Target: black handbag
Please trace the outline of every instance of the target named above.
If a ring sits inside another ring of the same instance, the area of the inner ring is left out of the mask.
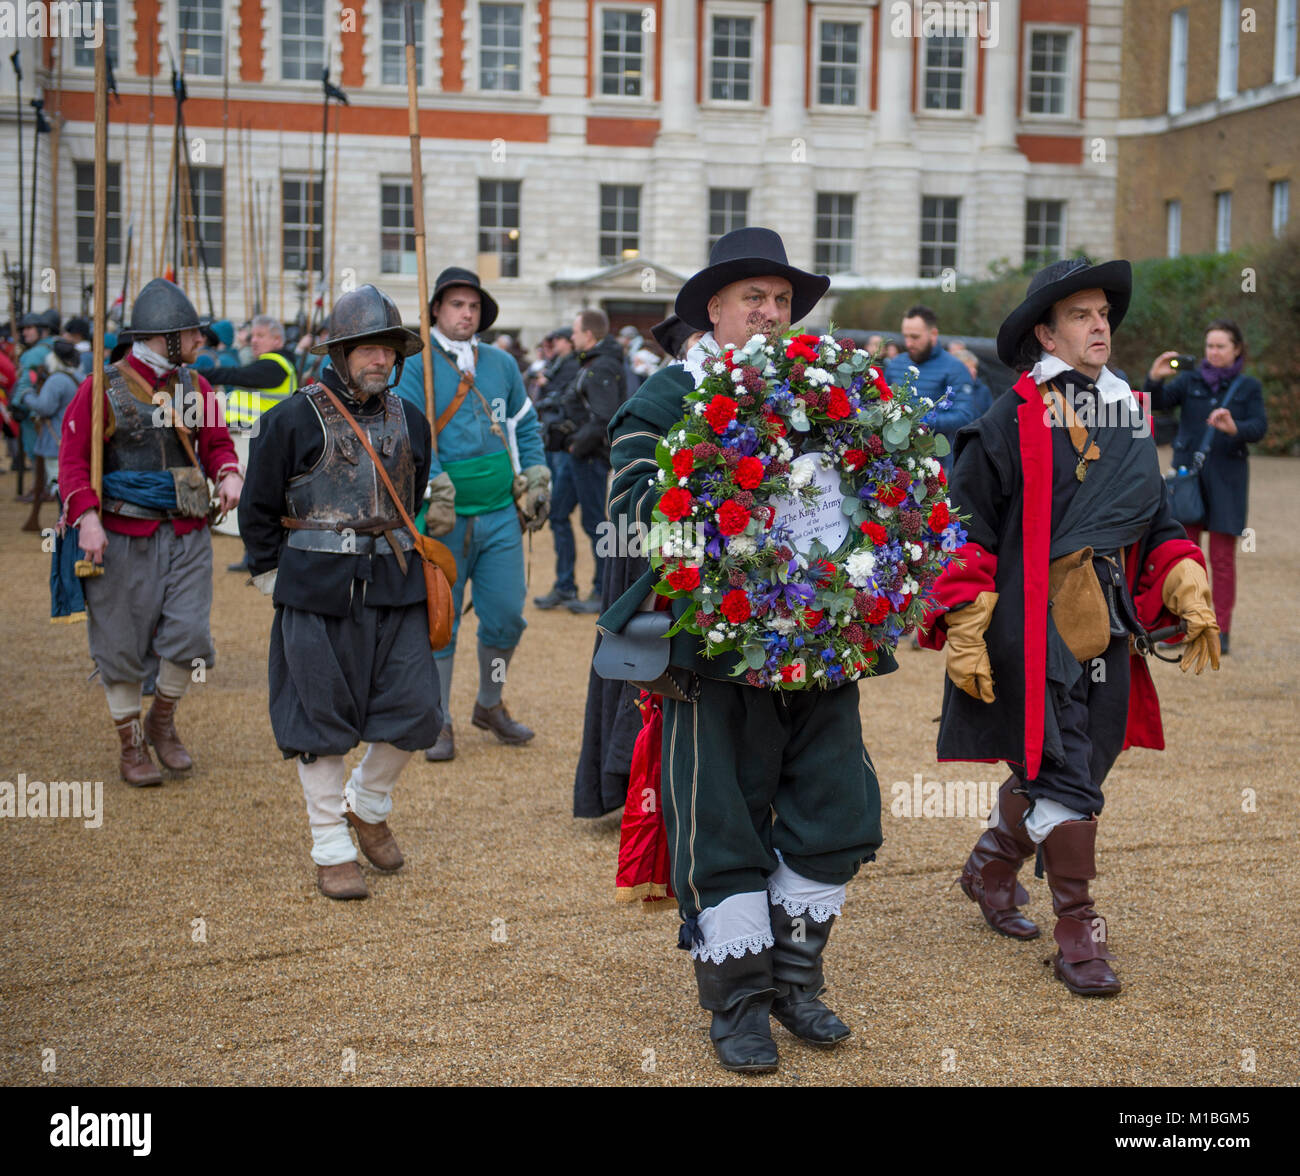
[[[1201,481],[1201,472],[1217,431],[1212,425],[1207,425],[1198,449],[1193,455],[1191,466],[1182,466],[1170,471],[1166,476],[1172,514],[1178,522],[1186,526],[1202,526],[1206,516],[1206,506]],[[1245,374],[1238,376],[1229,387],[1220,407],[1227,408]]]
[[[668,611],[642,611],[633,615],[621,632],[603,632],[593,662],[593,667],[597,675],[608,680],[623,680],[638,688],[680,702],[696,702],[700,688],[698,676],[692,671],[669,665],[670,645],[667,635],[674,619]]]

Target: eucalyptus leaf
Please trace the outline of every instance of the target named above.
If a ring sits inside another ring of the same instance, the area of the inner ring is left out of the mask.
[[[933,453],[935,457],[942,457],[948,455],[951,451],[951,446],[946,436],[942,433],[936,432],[933,437]]]
[[[788,419],[791,426],[798,431],[803,432],[809,431],[810,425],[808,418],[804,409],[796,406],[789,414]]]
[[[742,652],[749,669],[760,669],[766,659],[765,650],[760,644],[750,643],[744,646]]]
[[[905,420],[897,420],[890,422],[884,426],[882,437],[886,447],[893,451],[906,446],[911,433],[911,424]]]

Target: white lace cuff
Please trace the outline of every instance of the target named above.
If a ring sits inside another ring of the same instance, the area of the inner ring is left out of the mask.
[[[749,953],[757,954],[774,946],[767,896],[762,892],[749,892],[728,897],[715,907],[707,908],[699,913],[698,924],[704,943],[691,945],[691,958],[721,964],[729,957],[740,958]]]
[[[807,914],[817,923],[824,923],[841,913],[846,891],[844,884],[830,885],[810,880],[798,874],[782,861],[768,879],[768,893],[772,904],[781,906],[791,918]]]

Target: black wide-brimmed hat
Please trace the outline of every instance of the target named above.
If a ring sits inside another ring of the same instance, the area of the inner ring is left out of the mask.
[[[438,276],[430,300],[430,317],[434,316],[433,305],[447,288],[458,286],[465,286],[473,289],[480,294],[481,304],[481,314],[478,331],[484,331],[491,327],[498,315],[498,304],[481,285],[478,276],[471,270],[455,266],[444,269]]]
[[[685,322],[675,313],[651,328],[651,333],[660,346],[670,358],[677,359],[682,343],[697,330]]]
[[[680,319],[695,329],[707,331],[712,327],[707,308],[711,297],[729,284],[751,277],[774,276],[785,278],[792,286],[791,322],[798,322],[808,314],[829,288],[830,278],[810,273],[790,265],[780,236],[772,230],[760,227],[747,227],[730,232],[719,239],[710,252],[709,265],[688,279],[676,297],[675,310]]]
[[[1027,362],[1021,354],[1022,346],[1037,324],[1042,321],[1055,303],[1083,290],[1102,289],[1109,301],[1108,319],[1113,333],[1125,316],[1131,298],[1132,280],[1131,264],[1125,259],[1095,264],[1085,258],[1070,258],[1053,262],[1034,275],[1030,282],[1025,300],[1002,323],[997,336],[997,352],[1000,359],[1010,367],[1019,368]]]

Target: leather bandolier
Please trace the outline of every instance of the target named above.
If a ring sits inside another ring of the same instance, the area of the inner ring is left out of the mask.
[[[347,421],[330,402],[320,384],[305,386],[299,394],[307,397],[320,420],[326,441],[321,457],[312,469],[289,480],[285,494],[286,514],[280,522],[290,530],[288,545],[297,549],[350,555],[381,554],[412,551],[414,542],[368,456]],[[392,392],[385,392],[383,415],[356,416],[395,487],[407,503],[414,498],[415,468],[401,400]]]
[[[155,419],[156,407],[151,403],[143,403],[133,394],[126,378],[117,366],[108,367],[105,391],[113,416],[114,432],[105,443],[103,473],[165,471],[193,467],[174,427],[160,426]],[[158,520],[176,517],[182,512],[148,507],[115,498],[105,498],[103,510],[125,517]]]

